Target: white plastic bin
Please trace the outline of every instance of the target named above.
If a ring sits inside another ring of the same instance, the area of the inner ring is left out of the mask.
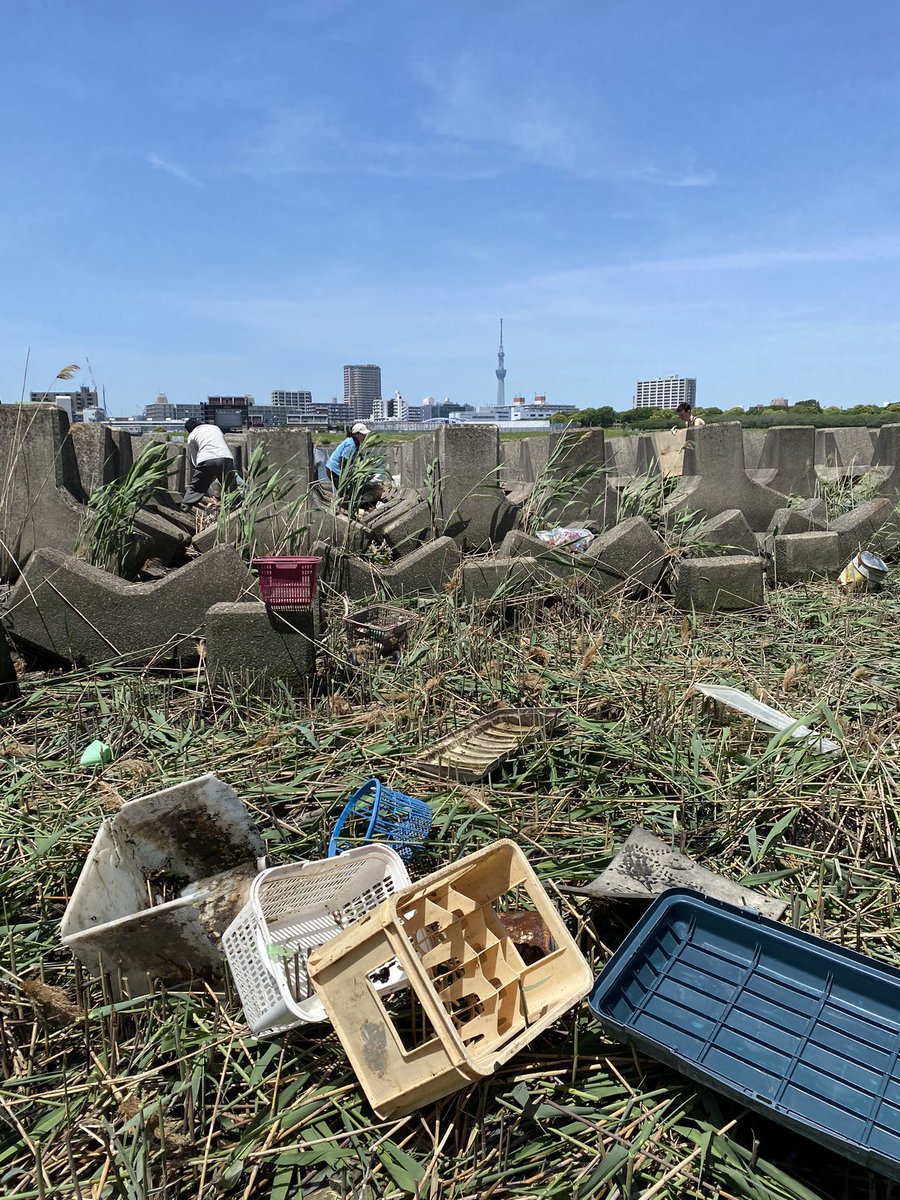
[[[226,930],[221,942],[251,1030],[257,1036],[271,1036],[305,1023],[328,1020],[327,1013],[311,989],[306,967],[307,955],[411,882],[400,856],[387,846],[371,845],[352,849],[336,858],[272,868],[259,874],[252,884],[249,901]],[[390,964],[376,990],[387,994],[406,986],[406,977],[396,964]]]
[[[240,911],[257,870],[265,863],[265,846],[246,808],[231,787],[209,774],[125,803],[115,815],[102,822],[61,922],[62,943],[95,975],[108,974],[111,993],[118,998],[120,972],[132,997],[152,992],[156,979],[173,984],[197,976],[210,979],[220,978],[224,967],[220,943],[221,932]],[[157,899],[161,876],[169,880],[170,899]]]

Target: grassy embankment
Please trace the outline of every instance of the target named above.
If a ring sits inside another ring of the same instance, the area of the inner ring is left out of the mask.
[[[517,839],[548,886],[591,879],[638,822],[737,881],[785,898],[797,926],[898,965],[898,730],[900,586],[893,579],[884,595],[841,598],[830,584],[774,591],[765,613],[725,617],[683,617],[664,600],[636,602],[574,594],[547,604],[533,598],[505,619],[469,609],[452,593],[419,603],[422,621],[399,665],[368,662],[354,673],[337,623],[327,637],[314,696],[296,695],[283,687],[213,689],[202,669],[183,675],[108,669],[24,678],[23,697],[0,729],[3,860],[3,998],[0,1010],[0,1193],[18,1198],[293,1198],[330,1184],[340,1196],[663,1198],[889,1200],[889,1184],[721,1099],[603,1036],[584,1003],[490,1080],[398,1122],[375,1119],[329,1026],[311,1026],[291,1038],[256,1042],[248,1036],[234,995],[196,982],[118,1006],[82,977],[57,941],[60,918],[101,818],[126,800],[211,770],[234,786],[251,809],[276,864],[323,854],[331,825],[351,789],[373,774],[432,803],[436,820],[429,848],[412,866],[418,874],[505,835]],[[441,786],[410,771],[411,756],[443,733],[498,705],[535,703],[564,709],[560,732],[511,762],[483,787]],[[698,679],[741,686],[841,739],[842,751],[826,757],[751,725],[707,711],[688,688]],[[563,910],[598,970],[623,929],[615,915],[560,896]],[[93,771],[75,766],[84,745],[97,736],[113,744],[115,762]]]

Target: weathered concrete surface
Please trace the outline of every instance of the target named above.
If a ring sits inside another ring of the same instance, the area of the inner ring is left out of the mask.
[[[779,584],[788,584],[816,578],[835,579],[842,568],[839,534],[825,530],[805,533],[775,536],[774,541],[774,580]]]
[[[384,586],[380,571],[372,561],[342,550],[324,541],[318,541],[312,545],[311,554],[321,559],[319,574],[320,579],[350,599],[359,600],[375,597],[383,594]]]
[[[384,540],[384,528],[390,525],[400,516],[421,502],[419,494],[414,490],[393,493],[390,498],[357,517],[358,521],[369,530],[374,540]]]
[[[754,531],[764,531],[775,511],[784,506],[784,495],[751,480],[744,469],[742,428],[736,421],[687,429],[684,453],[684,472],[672,497],[664,507],[663,515],[681,511],[712,517],[727,509],[739,508]]]
[[[549,549],[547,544],[535,536],[523,530],[515,529],[508,532],[496,550],[498,557],[508,558],[513,557],[529,557],[538,558]]]
[[[381,531],[383,539],[398,557],[409,554],[433,536],[433,515],[426,500],[419,500],[392,516],[390,522],[384,525]]]
[[[563,548],[551,547],[540,539],[524,531],[512,530],[504,539],[497,551],[497,558],[527,557],[535,562],[538,575],[564,580],[573,579],[577,576],[590,581],[592,585],[608,590],[611,585],[610,577],[592,559],[588,559],[584,553],[574,553]]]
[[[426,433],[409,442],[401,444],[399,454],[399,471],[402,487],[422,489],[426,485],[428,470],[433,461],[434,451],[434,437]]]
[[[115,429],[111,431],[118,456],[118,467],[120,477],[125,475],[134,463],[134,435],[123,429]]]
[[[317,636],[315,610],[284,612],[269,609],[263,602],[222,602],[210,607],[205,616],[206,663],[214,680],[234,672],[257,673],[288,679],[296,683],[309,683],[315,673]]]
[[[527,557],[503,558],[493,555],[464,560],[460,569],[460,595],[463,600],[485,602],[509,599],[533,588],[542,577],[541,569],[534,559]]]
[[[865,472],[872,463],[876,431],[863,427],[815,429],[815,460],[818,474],[823,478],[830,479],[859,475]]]
[[[372,541],[371,531],[364,525],[336,508],[329,491],[317,485],[311,489],[296,518],[285,517],[277,512],[271,514],[269,521],[271,529],[267,529],[259,544],[271,547],[278,543],[277,533],[282,540],[287,533],[305,529],[305,545],[311,546],[319,540],[348,553],[362,553]],[[286,522],[284,529],[278,530],[277,523],[279,519]],[[256,549],[256,553],[272,553],[273,549]]]
[[[234,549],[220,546],[156,583],[132,584],[51,549],[38,550],[31,556],[25,572],[12,590],[6,622],[8,631],[19,642],[72,662],[89,664],[116,659],[142,663],[170,661],[195,654],[195,639],[202,634],[206,610],[214,603],[236,599],[252,590],[255,581]]]
[[[811,426],[774,426],[767,431],[758,469],[750,473],[750,478],[785,495],[797,495],[810,498],[814,493],[816,486],[815,459],[815,429]]]
[[[634,517],[621,522],[612,529],[595,538],[583,556],[586,566],[595,567],[609,578],[610,586],[616,586],[626,581],[642,588],[652,588],[658,581],[666,564],[666,552],[662,541],[642,517]],[[590,576],[595,580],[596,573],[593,569]]]
[[[414,550],[389,567],[382,571],[382,581],[393,597],[400,598],[419,593],[440,592],[448,585],[460,563],[460,549],[452,538],[441,537]]]
[[[586,519],[594,522],[602,529],[610,528],[617,522],[618,494],[608,481],[607,456],[603,430],[598,428],[581,430],[566,430],[549,434],[549,459],[538,487],[547,486],[554,493],[542,507],[547,517],[549,526],[582,524]]]
[[[697,530],[697,536],[709,547],[715,546],[734,554],[741,551],[755,556],[757,552],[757,538],[739,509],[729,509],[703,522]]]
[[[635,474],[642,475],[660,474],[665,478],[679,478],[685,474],[684,459],[686,443],[686,430],[682,428],[674,428],[671,430],[638,435],[635,463]]]
[[[52,548],[67,554],[74,552],[86,515],[85,494],[81,484],[67,415],[54,404],[0,405],[0,579],[16,579],[32,553],[40,547]]]
[[[508,501],[500,486],[499,449],[499,430],[493,426],[447,426],[436,430],[433,466],[435,481],[436,512],[440,531],[447,536],[453,537],[463,550],[485,550],[500,542],[505,534],[514,524],[517,511]]]
[[[638,473],[637,457],[638,453],[638,435],[628,435],[626,436],[605,438],[606,464],[610,474],[610,482],[619,483],[622,478]]]
[[[322,559],[320,574],[331,586],[351,599],[360,600],[376,597],[389,597],[398,599],[415,594],[442,591],[451,580],[460,563],[460,550],[453,538],[441,537],[425,544],[391,565],[383,566],[363,557],[345,552],[322,541],[315,543],[311,552]]]
[[[262,452],[261,479],[269,479],[278,471],[284,489],[281,502],[286,505],[299,498],[305,497],[316,478],[314,462],[312,437],[309,431],[285,428],[263,430],[251,429],[246,432],[245,441],[248,462],[258,447]]]
[[[149,545],[148,557],[156,557],[165,565],[177,565],[184,561],[185,552],[191,541],[191,536],[184,528],[181,522],[171,520],[158,509],[154,511],[144,508],[135,515],[134,522],[135,529],[147,538]]]
[[[764,565],[762,559],[754,555],[737,555],[682,560],[679,567],[674,604],[681,610],[710,612],[738,610],[761,607],[764,595]]]
[[[839,555],[842,567],[860,550],[871,550],[877,553],[891,553],[897,539],[897,521],[894,498],[878,497],[860,505],[832,521],[829,527],[839,537]]]
[[[124,475],[130,467],[130,463],[122,470],[118,445],[109,427],[99,423],[75,423],[69,428],[77,465],[80,485],[86,495]]]
[[[826,526],[824,522],[815,519],[806,511],[791,507],[786,507],[775,511],[765,533],[774,537],[779,534],[787,535],[825,530]]]
[[[745,469],[751,471],[758,469],[765,444],[767,431],[763,429],[745,429],[743,431],[743,438]]]
[[[900,424],[880,426],[874,447],[871,470],[865,477],[867,481],[880,481],[879,489],[882,493],[895,494],[900,491]]]
[[[167,434],[153,432],[140,435],[133,440],[133,455],[136,460],[150,444],[161,444],[166,446],[168,466],[166,486],[173,492],[182,495],[187,487],[188,471],[186,449],[186,433],[178,440],[174,440]]]

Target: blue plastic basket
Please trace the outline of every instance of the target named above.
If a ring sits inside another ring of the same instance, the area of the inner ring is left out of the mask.
[[[351,796],[339,817],[329,841],[328,857],[333,857],[353,847],[374,842],[388,843],[406,864],[427,838],[432,824],[432,814],[429,804],[389,788],[376,779],[370,779]]]

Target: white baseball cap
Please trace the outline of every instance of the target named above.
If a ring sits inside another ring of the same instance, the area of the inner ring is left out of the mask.
[[[356,434],[367,435],[372,431],[362,422],[356,422],[351,428],[351,435]]]

